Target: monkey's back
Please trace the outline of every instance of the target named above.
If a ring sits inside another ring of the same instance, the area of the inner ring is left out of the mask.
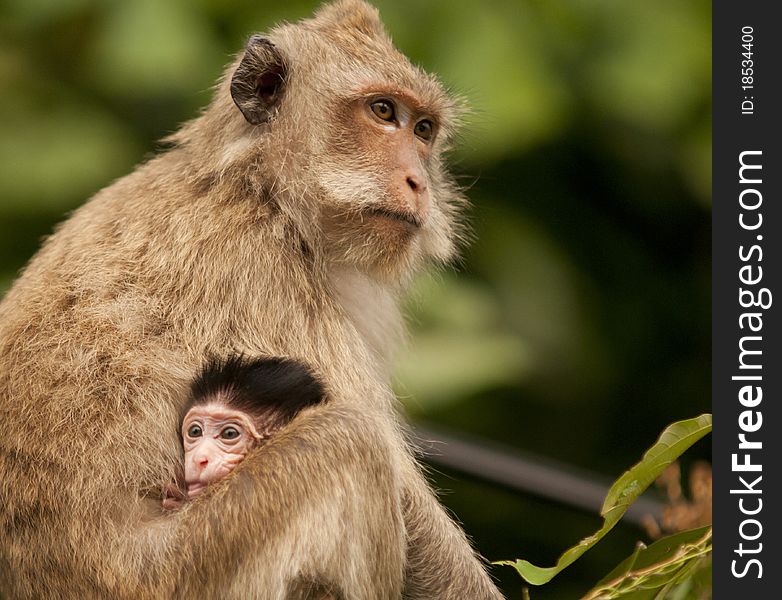
[[[106,528],[122,527],[122,518],[145,511],[144,493],[176,463],[174,392],[185,375],[176,363],[181,357],[171,352],[164,302],[142,278],[149,251],[144,210],[138,210],[147,198],[135,192],[154,181],[154,162],[103,191],[73,214],[45,243],[0,304],[0,411],[5,432],[0,448],[0,588],[9,598],[45,596],[64,590],[64,582],[69,580],[72,594],[107,595],[113,590],[80,589],[81,582],[95,581],[86,574],[103,561],[93,537]],[[126,515],[117,514],[118,503]]]

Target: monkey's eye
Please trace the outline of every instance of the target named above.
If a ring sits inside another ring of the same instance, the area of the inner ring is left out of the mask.
[[[192,437],[193,438],[202,436],[202,430],[200,426],[196,424],[192,424],[189,428],[187,432],[188,437]]]
[[[238,429],[232,426],[228,426],[221,431],[220,437],[225,440],[234,440],[236,439],[241,435]]]
[[[389,101],[385,100],[377,100],[370,105],[371,109],[376,116],[382,120],[390,122],[395,119],[395,112],[393,104]]]
[[[424,119],[416,123],[414,130],[415,134],[421,139],[427,141],[431,140],[433,133],[433,125],[431,121],[426,119]]]

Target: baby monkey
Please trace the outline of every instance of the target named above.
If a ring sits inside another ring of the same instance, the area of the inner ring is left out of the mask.
[[[184,489],[173,483],[166,488],[162,507],[169,509],[179,508],[185,500],[195,498],[210,484],[220,480],[233,470],[251,450],[257,447],[292,420],[303,408],[325,402],[326,396],[324,387],[318,378],[303,364],[295,360],[276,357],[248,359],[241,355],[235,355],[223,360],[211,359],[192,382],[189,400],[183,408],[180,430],[184,451]]]

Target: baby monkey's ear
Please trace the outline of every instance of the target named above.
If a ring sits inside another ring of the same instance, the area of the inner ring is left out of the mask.
[[[243,57],[231,80],[230,91],[234,102],[248,122],[254,125],[267,122],[272,118],[283,97],[287,72],[287,67],[281,54],[268,38],[254,34],[249,40]]]

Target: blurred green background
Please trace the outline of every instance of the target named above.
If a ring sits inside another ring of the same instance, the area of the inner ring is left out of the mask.
[[[399,364],[397,388],[411,419],[440,425],[611,476],[631,465],[668,422],[710,409],[711,2],[704,0],[616,0],[436,1],[377,1],[385,22],[399,48],[468,99],[474,111],[451,162],[474,203],[472,221],[476,238],[456,268],[419,280],[409,300],[413,341]],[[208,102],[212,83],[249,33],[308,15],[317,3],[202,0],[0,0],[0,295],[62,216],[155,151],[158,141]],[[547,565],[565,548],[600,526],[597,517],[444,472],[434,473],[436,484],[483,554],[491,560],[522,557]],[[533,599],[577,597],[629,552],[643,533],[626,524],[547,587],[533,590]],[[510,569],[493,569],[509,598],[520,598],[521,581]],[[708,444],[701,444],[694,455],[709,457]]]

